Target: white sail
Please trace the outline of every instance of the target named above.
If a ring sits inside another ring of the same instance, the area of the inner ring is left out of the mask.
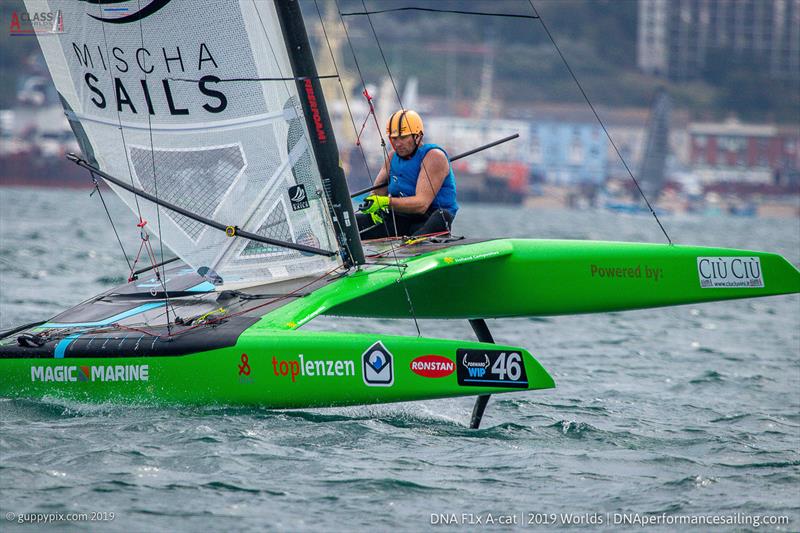
[[[203,216],[266,237],[336,251],[337,243],[294,81],[219,81],[234,78],[292,78],[292,71],[273,2],[257,0],[25,0],[29,12],[60,12],[64,33],[37,35],[40,45],[85,159],[105,172],[153,195]],[[112,185],[137,216],[147,220],[146,228],[195,269],[207,267],[219,274],[226,284],[254,284],[326,272],[342,262],[338,254],[329,258],[240,238],[228,238],[224,233],[152,203]]]

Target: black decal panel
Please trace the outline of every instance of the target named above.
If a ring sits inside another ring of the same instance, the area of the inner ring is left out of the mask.
[[[528,383],[522,352],[509,350],[488,350],[458,349],[456,360],[458,384],[462,386],[493,387],[528,388]]]

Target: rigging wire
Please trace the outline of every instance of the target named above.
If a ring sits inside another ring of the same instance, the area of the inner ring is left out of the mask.
[[[340,22],[344,30],[348,43],[359,77],[363,91],[365,97],[372,108],[371,101],[363,74],[360,67],[349,33],[347,26],[341,16],[341,12],[338,0],[335,0],[335,3]],[[383,161],[381,165],[389,176],[388,162],[389,154],[383,134],[374,111],[366,116],[365,124],[371,113],[380,141],[381,147],[383,154]],[[366,156],[364,152],[363,147],[359,141],[359,146],[367,168],[371,185],[374,187],[373,173],[366,162]],[[360,133],[357,130],[354,121],[351,116],[355,133],[360,137]],[[388,235],[389,229],[388,222],[384,221],[383,223]]]
[[[402,100],[393,77],[389,68],[388,62],[385,55],[371,18],[366,7],[365,0],[361,0],[362,5],[372,32],[374,36],[382,59],[396,96],[402,108]]]
[[[126,155],[126,162],[131,185],[134,186],[133,175],[130,160],[127,156],[127,148],[124,130],[122,126],[120,106],[117,106],[118,129],[119,129],[123,146],[123,149]],[[105,24],[100,24],[103,34],[104,46],[106,53],[106,57],[110,60],[111,56],[109,52],[107,37],[105,29]],[[140,219],[142,218],[140,204],[139,206],[138,197],[134,196],[137,213]],[[103,17],[102,9],[102,5],[98,3],[99,16]]]
[[[391,8],[387,9],[370,11],[358,12],[342,13],[341,16],[359,16],[402,11],[418,11],[440,13],[446,13],[472,15],[483,16],[492,16],[512,18],[535,19],[539,16],[524,15],[522,14],[509,14],[493,12],[485,12],[458,10],[443,9],[420,7],[402,7],[400,8]]]
[[[363,133],[363,129],[371,115],[380,140],[381,149],[383,153],[383,161],[381,165],[387,176],[387,187],[388,189],[389,167],[389,155],[385,140],[376,116],[372,102],[372,98],[369,94],[367,86],[359,65],[352,42],[350,39],[349,32],[340,11],[338,1],[336,0],[336,6],[340,21],[344,29],[348,42],[361,82],[363,89],[363,94],[367,100],[369,108],[369,112],[365,118],[364,124],[359,132],[356,127],[351,115],[351,119],[358,140],[357,145],[360,149],[368,172],[372,190],[376,189],[372,171],[367,163],[366,157],[360,139]],[[374,225],[359,232],[359,236],[364,232],[369,230],[377,226],[382,223],[388,236],[390,232],[388,222],[384,220],[380,223]],[[392,211],[394,227],[396,234],[396,220]]]
[[[281,301],[302,296],[302,291],[332,275],[338,270],[346,268],[342,265],[338,265],[327,271],[291,291],[280,295],[251,307],[245,308],[235,312],[216,317],[212,317],[200,323],[194,324],[182,329],[173,331],[165,335],[139,327],[114,324],[90,331],[96,333],[110,332],[117,330],[127,330],[139,332],[157,339],[165,338],[170,339],[187,333],[198,328],[206,326],[213,326],[231,318],[242,316],[264,307],[275,304]],[[205,316],[210,316],[210,313],[206,313]],[[295,324],[292,329],[299,326]]]
[[[669,245],[673,245],[672,240],[660,220],[634,175],[600,117],[566,59],[544,21],[536,9],[532,0],[528,0],[533,11],[570,74],[590,108],[623,165],[628,174],[633,181],[637,189],[667,240]]]
[[[171,328],[169,314],[170,303],[166,280],[166,266],[162,264],[160,273],[157,266],[154,270],[157,280],[161,283],[164,293],[166,313],[166,321],[168,332]],[[158,198],[158,186],[153,135],[151,113],[147,113],[152,169],[153,175],[154,195]],[[161,261],[163,264],[164,258],[164,249],[160,209],[160,205],[156,203],[156,210],[157,226]],[[158,263],[152,250],[152,246],[148,238],[149,251],[151,255],[151,265],[157,265]],[[142,48],[145,49],[142,19],[139,19],[139,25]],[[143,233],[145,231],[144,224],[147,223],[140,219],[141,229]],[[141,0],[136,1],[141,12]],[[147,79],[147,72],[144,72],[145,84]]]
[[[338,67],[323,20],[320,8],[319,9],[318,0],[314,0],[315,7],[320,21],[320,25],[328,48],[330,53],[331,57],[339,84],[346,106],[347,112],[355,132],[356,130],[356,125],[348,97],[341,78]],[[366,155],[359,141],[357,145],[371,181],[372,181],[372,172],[369,166]],[[337,12],[338,10],[338,3],[337,5]]]
[[[115,225],[108,208],[101,191],[99,187],[99,183],[94,172],[90,171],[91,176],[94,184],[94,191],[89,195],[92,196],[96,192],[97,192],[108,218],[122,252],[123,256],[126,261],[131,272],[135,269],[131,264]]]
[[[341,16],[341,12],[338,0],[334,0],[340,22],[343,28],[361,83],[363,89],[363,93],[369,104],[370,110],[365,120],[365,125],[371,114],[380,142],[383,155],[383,159],[382,166],[385,170],[388,178],[389,172],[388,162],[389,160],[389,154],[383,134],[374,111],[364,77],[359,64],[355,50],[350,37],[348,28]],[[369,175],[370,183],[374,188],[374,182],[372,170],[369,167],[365,153],[362,145],[359,140],[358,145],[360,150]],[[361,134],[357,129],[351,112],[351,120],[354,130],[359,138]],[[389,233],[389,229],[388,222],[382,221],[387,233]],[[333,57],[332,50],[328,42],[329,51]],[[416,330],[420,331],[418,325]],[[394,248],[393,243],[390,247]],[[345,92],[343,86],[342,91]]]
[[[334,0],[340,22],[342,26],[352,55],[353,55],[354,63],[360,79],[362,87],[367,92],[366,82],[360,67],[349,33],[347,26],[342,18],[339,4],[339,0]],[[386,145],[378,123],[377,118],[373,115],[374,120],[380,139],[382,148],[386,153]],[[354,130],[356,129],[355,122],[353,119]]]
[[[370,110],[360,131],[357,129],[355,121],[343,83],[328,35],[317,0],[314,1],[320,24],[334,67],[339,84],[353,128],[358,140],[356,144],[358,147],[370,180],[371,184],[374,185],[373,175],[364,150],[363,146],[360,141],[361,134],[371,114],[380,137],[382,150],[384,153],[384,161],[388,156],[388,152],[375,115],[373,106],[356,58],[344,21],[339,17],[342,24],[357,67],[363,88],[363,94],[367,99]],[[340,12],[337,0],[335,5],[338,13]],[[384,222],[385,225],[388,233],[388,223]]]
[[[319,168],[316,168],[319,174],[322,182],[323,193],[326,195],[327,209],[322,209],[323,219],[328,227],[332,230],[340,252],[343,245],[346,250],[349,258],[353,257],[346,238],[342,240],[345,242],[340,242],[339,235],[345,235],[341,223],[333,212],[327,190]],[[253,7],[258,17],[263,33],[271,52],[274,63],[282,77],[287,79],[282,80],[287,99],[291,101],[292,94],[288,82],[298,78],[285,76],[281,69],[281,65],[263,21],[262,17],[255,0],[253,0]],[[307,145],[307,151],[312,160],[315,160],[310,134],[307,129],[304,123],[302,129],[304,139]],[[304,117],[304,114],[301,110],[298,117]],[[308,80],[312,77],[304,77]],[[301,105],[298,99],[297,105]]]
[[[418,336],[421,336],[421,331],[412,300],[404,279],[406,269],[402,267],[398,280],[402,286],[404,291]],[[337,0],[335,0],[337,9],[342,26],[344,27],[348,42],[365,94],[368,94],[365,80],[362,73],[345,23]],[[373,112],[373,117],[376,128],[381,140],[381,145],[384,155],[384,167],[387,177],[387,186],[388,188],[389,170],[389,155],[384,138],[376,117]],[[381,48],[381,54],[387,67],[391,81],[399,102],[400,97],[393,79],[389,70]],[[395,262],[400,264],[394,245],[392,244],[391,249]],[[380,49],[380,43],[371,21],[368,16],[369,21]],[[392,209],[393,224],[396,234],[397,228],[395,214]],[[388,232],[388,222],[384,222]],[[364,11],[366,11],[366,5],[364,5]],[[374,186],[374,181],[371,180]]]
[[[134,186],[133,173],[130,158],[128,154],[127,144],[121,118],[121,110],[120,106],[117,106],[117,110],[118,128],[120,132],[126,163],[131,184],[131,186]],[[106,52],[106,57],[111,58],[108,47],[108,41],[105,24],[101,24],[104,43],[104,47]],[[140,204],[137,197],[134,194],[134,200],[138,217],[140,222],[143,220]],[[102,10],[102,5],[98,4],[98,9]],[[152,130],[151,132],[151,149],[152,147]],[[148,114],[148,123],[150,118]],[[164,290],[166,295],[166,286]],[[141,20],[140,22],[140,29],[141,27]],[[102,12],[100,14],[102,17]]]
[[[361,0],[362,6],[365,13],[377,45],[382,59],[396,96],[398,102],[401,108],[405,110],[404,105],[385,55],[376,30],[366,6],[365,0]],[[432,193],[436,193],[426,166],[422,161],[421,166]],[[450,225],[446,219],[440,208],[439,213],[446,228],[450,229]],[[389,162],[387,157],[386,167],[387,179],[389,176]],[[402,119],[402,114],[398,122],[398,128],[402,130],[402,125],[400,122]],[[393,219],[394,221],[394,210],[392,210]],[[396,228],[396,219],[395,221],[395,230]]]
[[[449,13],[517,18],[538,19],[547,35],[568,71],[601,127],[625,169],[658,225],[670,245],[674,244],[672,240],[626,161],[579,81],[538,11],[535,7],[532,0],[527,0],[534,14],[528,15],[479,12],[474,12],[417,7],[407,7],[368,11],[364,0],[362,1],[363,12],[340,13],[340,17],[349,16],[366,16],[375,37],[380,53],[398,99],[403,107],[398,90],[391,75],[386,58],[369,15],[399,11],[418,11],[442,13]]]

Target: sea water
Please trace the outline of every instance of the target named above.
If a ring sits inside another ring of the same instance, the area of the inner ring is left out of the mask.
[[[526,347],[555,378],[557,389],[493,396],[479,431],[467,429],[473,401],[467,398],[380,406],[282,411],[253,408],[158,408],[81,404],[50,399],[39,401],[0,399],[0,530],[32,530],[31,520],[65,530],[142,531],[254,531],[263,529],[292,531],[557,530],[567,526],[587,530],[798,531],[800,523],[800,296],[789,296],[596,315],[488,321],[497,342]],[[0,328],[47,318],[126,279],[128,269],[98,198],[87,191],[0,189]],[[665,242],[653,218],[598,211],[539,211],[507,206],[464,205],[455,224],[456,232],[474,237],[499,236]],[[780,252],[796,265],[800,262],[800,225],[797,219],[666,217],[662,220],[674,242]],[[310,323],[309,329],[417,335],[412,321],[324,319]],[[138,236],[135,220],[108,191],[104,193],[128,254],[135,254]],[[420,321],[423,336],[473,339],[467,322]]]

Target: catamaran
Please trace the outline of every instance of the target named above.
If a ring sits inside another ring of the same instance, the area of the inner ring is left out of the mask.
[[[495,344],[484,319],[607,312],[800,292],[800,272],[779,254],[682,245],[558,240],[426,238],[361,242],[320,80],[339,74],[317,72],[298,1],[78,0],[25,0],[29,12],[58,12],[59,31],[36,35],[82,154],[69,156],[96,181],[103,180],[131,208],[142,235],[139,256],[150,262],[141,270],[133,262],[129,281],[49,319],[3,332],[0,341],[0,396],[18,398],[60,397],[82,401],[157,404],[219,404],[295,408],[395,402],[478,395],[470,426],[478,427],[490,394],[553,388],[554,380],[525,348]],[[319,316],[470,320],[478,341],[357,333],[305,331],[302,326]],[[164,261],[163,247],[175,253],[176,259]]]

